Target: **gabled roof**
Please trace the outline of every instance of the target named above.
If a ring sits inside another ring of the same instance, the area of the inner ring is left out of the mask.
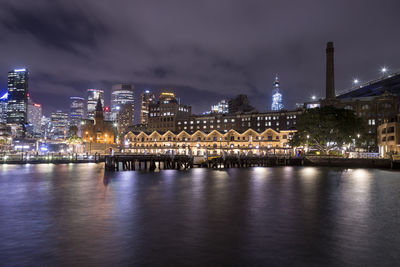
[[[207,136],[211,135],[215,133],[218,133],[216,134],[220,135],[224,136],[224,133],[222,133],[216,130],[213,130],[207,134]]]

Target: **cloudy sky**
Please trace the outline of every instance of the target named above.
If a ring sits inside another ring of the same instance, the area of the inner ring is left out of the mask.
[[[362,0],[333,1],[317,0],[286,1],[252,0],[203,0],[199,1],[183,0],[136,1],[126,0],[71,0],[65,1],[47,0],[1,0],[0,8],[0,88],[6,88],[7,72],[12,68],[27,67],[30,71],[30,91],[34,100],[42,104],[46,113],[60,108],[68,111],[68,96],[85,96],[86,88],[103,88],[106,92],[106,101],[108,103],[111,85],[122,82],[135,83],[138,97],[141,90],[148,87],[158,92],[163,88],[174,90],[181,98],[182,102],[191,104],[196,113],[207,110],[213,102],[242,93],[247,94],[255,107],[261,111],[269,110],[272,87],[275,73],[279,74],[285,106],[290,109],[297,103],[310,99],[311,95],[324,96],[325,48],[327,41],[333,41],[335,45],[336,89],[340,91],[350,88],[353,77],[366,81],[379,77],[379,67],[387,66],[392,70],[400,69],[400,15],[400,0]]]

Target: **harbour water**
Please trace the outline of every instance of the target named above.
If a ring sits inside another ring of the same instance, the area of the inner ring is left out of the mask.
[[[286,167],[215,170],[198,168],[184,171],[166,170],[159,172],[129,171],[108,173],[104,171],[104,164],[74,164],[0,165],[0,266],[7,266],[362,266],[400,266],[400,172],[374,169],[353,169],[310,167]]]

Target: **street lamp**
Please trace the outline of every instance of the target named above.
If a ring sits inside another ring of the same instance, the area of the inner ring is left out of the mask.
[[[356,85],[360,82],[359,81],[357,78],[353,80],[353,84]]]
[[[385,74],[388,70],[386,67],[382,67],[381,70],[382,74]]]
[[[316,96],[314,94],[312,97],[312,100],[316,100]]]

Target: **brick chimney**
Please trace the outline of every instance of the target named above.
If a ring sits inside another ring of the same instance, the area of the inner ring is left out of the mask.
[[[327,43],[326,52],[326,99],[332,99],[336,98],[335,92],[334,79],[334,51],[333,42],[329,42]]]

